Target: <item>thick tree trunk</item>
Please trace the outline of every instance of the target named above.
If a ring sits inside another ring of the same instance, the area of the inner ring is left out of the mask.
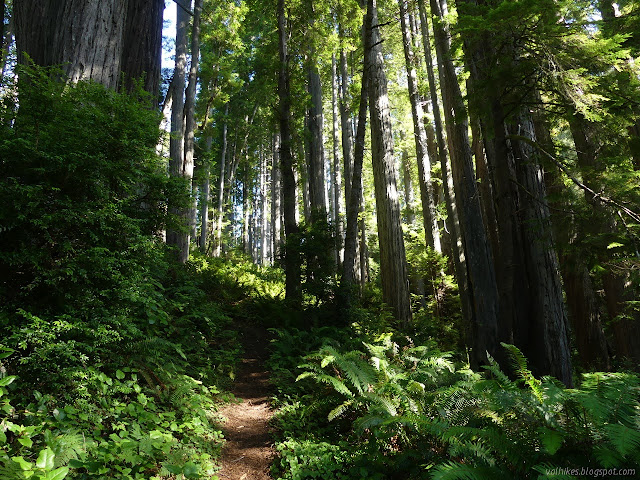
[[[569,317],[582,367],[604,371],[611,369],[607,344],[603,329],[603,319],[595,287],[585,262],[574,245],[580,239],[573,216],[567,221],[567,212],[571,212],[571,206],[564,195],[566,188],[556,167],[545,169],[544,177],[550,196],[549,204],[558,217],[556,222],[552,213],[552,225],[554,229],[554,236],[560,245],[565,245],[565,249],[559,252],[560,271],[562,276]],[[548,152],[554,152],[555,148],[549,130],[541,112],[535,112],[533,116],[536,136],[540,145]]]
[[[278,0],[277,7],[278,32],[279,40],[279,60],[280,64],[278,81],[279,113],[281,142],[280,157],[281,175],[283,186],[283,204],[285,233],[288,243],[285,253],[286,297],[291,300],[298,301],[301,295],[300,287],[301,277],[301,270],[299,254],[297,250],[296,239],[299,229],[296,221],[296,197],[295,190],[296,186],[293,167],[292,145],[290,121],[291,111],[291,98],[289,80],[289,59],[287,47],[287,31],[284,0]]]
[[[128,0],[128,7],[126,13],[127,20],[124,32],[124,36],[121,69],[125,74],[124,79],[124,85],[118,84],[119,87],[123,85],[126,91],[133,92],[136,80],[141,80],[143,89],[150,93],[154,107],[158,106],[161,66],[162,35],[164,0]]]
[[[552,374],[567,385],[572,385],[572,372],[568,325],[563,299],[563,292],[560,278],[558,261],[551,230],[550,214],[546,198],[546,189],[543,179],[543,174],[536,152],[531,145],[523,142],[514,142],[514,154],[516,165],[516,180],[523,190],[520,196],[520,225],[524,242],[522,246],[525,260],[525,270],[519,274],[526,272],[531,301],[529,308],[526,312],[520,312],[523,319],[528,319],[530,327],[528,349],[523,344],[523,350],[530,360],[533,368],[540,374]],[[532,139],[536,139],[534,127],[530,114],[526,112],[521,114],[509,129],[515,134],[520,134]]]
[[[83,0],[14,0],[13,10],[19,63],[26,63],[25,53],[39,66],[61,65],[69,81],[92,80],[112,89],[118,89],[121,85],[121,73],[124,73],[125,87],[130,88],[133,80],[145,76],[143,86],[153,95],[153,105],[157,105],[158,83],[160,65],[163,0],[108,0],[87,2]]]
[[[383,298],[386,303],[392,307],[397,320],[405,327],[411,323],[412,316],[409,296],[407,267],[401,222],[399,201],[397,189],[397,175],[393,152],[393,144],[387,83],[382,52],[377,13],[377,0],[368,0],[367,7],[367,32],[371,37],[370,64],[371,72],[368,78],[372,144],[372,155],[380,253],[380,268]]]
[[[436,203],[433,185],[431,178],[431,167],[428,153],[427,136],[424,121],[424,113],[418,89],[418,83],[415,66],[412,37],[407,19],[405,0],[399,0],[400,14],[403,44],[408,81],[408,91],[411,105],[419,178],[419,184],[423,214],[423,222],[425,231],[426,245],[441,253],[440,235],[436,217]]]
[[[438,18],[434,23],[434,33],[436,40],[436,48],[444,82],[442,86],[445,119],[451,127],[450,143],[456,150],[450,150],[452,161],[452,169],[456,200],[460,210],[460,224],[466,261],[468,286],[467,291],[472,323],[473,340],[472,365],[477,366],[487,361],[486,355],[496,356],[498,345],[498,293],[492,256],[484,228],[475,175],[473,169],[473,159],[468,137],[468,118],[453,63],[450,57],[449,44],[444,26],[445,18],[442,7],[438,0],[431,0],[432,11]]]
[[[502,339],[519,347],[528,358],[535,375],[553,375],[569,386],[572,382],[572,376],[567,321],[563,301],[558,262],[552,235],[544,181],[536,150],[516,136],[526,137],[535,143],[536,137],[531,114],[523,108],[507,117],[505,111],[514,108],[501,84],[502,79],[495,77],[492,69],[499,48],[502,59],[511,54],[515,60],[517,53],[508,41],[501,37],[497,46],[494,32],[485,31],[465,38],[464,46],[474,92],[473,101],[478,102],[477,111],[486,113],[480,118],[484,139],[493,138],[492,143],[487,142],[485,149],[492,180],[497,216],[499,255],[495,258],[500,297],[500,331]],[[461,13],[467,8],[475,8],[474,0],[459,0],[458,7]],[[480,94],[479,85],[486,86]]]

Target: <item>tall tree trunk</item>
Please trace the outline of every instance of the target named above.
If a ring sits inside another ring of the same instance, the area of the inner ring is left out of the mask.
[[[566,189],[558,169],[554,167],[545,170],[544,177],[550,196],[549,206],[564,218],[551,222],[554,229],[554,236],[558,243],[565,246],[564,250],[559,251],[559,265],[564,287],[570,323],[573,331],[581,364],[587,368],[601,371],[611,369],[606,339],[604,335],[602,314],[594,285],[585,262],[574,245],[579,238],[573,216],[567,221],[567,212],[571,212],[571,207],[564,194]],[[533,116],[536,138],[546,152],[555,152],[555,147],[549,129],[541,112],[536,111]]]
[[[174,93],[172,102],[169,170],[172,177],[180,177],[184,176],[184,134],[185,130],[184,117],[184,107],[185,77],[187,57],[187,34],[189,15],[182,9],[178,8],[176,24],[176,46],[174,76]],[[186,232],[167,230],[167,245],[177,246],[177,256],[180,261],[187,261],[184,257],[184,238]],[[173,206],[169,209],[173,214],[184,220],[185,213]],[[186,224],[182,226],[186,228]]]
[[[334,224],[336,239],[336,264],[339,271],[341,266],[344,252],[343,240],[344,234],[342,220],[342,181],[340,167],[338,128],[338,117],[337,92],[338,88],[337,81],[337,64],[335,54],[332,57],[332,113],[333,123],[332,128],[333,150],[332,178],[333,192],[333,203],[334,207],[332,215],[332,220]]]
[[[362,173],[365,145],[367,112],[368,108],[368,95],[370,68],[371,37],[367,31],[367,16],[364,17],[362,31],[364,48],[362,80],[356,134],[353,168],[350,176],[351,178],[346,207],[346,220],[345,249],[341,283],[350,289],[362,279],[362,250],[359,246],[358,232],[360,223],[358,217],[362,203]],[[343,76],[345,75],[346,65],[346,60],[343,65]],[[345,81],[343,78],[343,89]]]
[[[409,163],[409,155],[405,144],[402,149],[401,158],[401,162],[403,186],[405,200],[406,222],[411,227],[415,222],[415,212],[414,207],[415,199],[411,177],[411,167]],[[404,132],[401,132],[401,139],[404,139]]]
[[[200,194],[201,220],[200,240],[199,245],[201,253],[206,254],[208,250],[207,247],[207,242],[209,234],[209,215],[210,193],[210,166],[207,160],[203,166],[205,172]],[[213,140],[212,136],[210,135],[206,137],[205,143],[206,151],[211,152]]]
[[[510,54],[517,63],[517,52],[507,38],[496,39],[495,32],[483,31],[475,35],[467,35],[464,46],[474,92],[473,101],[479,102],[476,111],[485,112],[480,118],[484,139],[493,138],[492,142],[486,142],[485,149],[494,187],[500,254],[496,259],[500,297],[501,333],[504,340],[519,347],[529,359],[534,373],[538,375],[554,375],[567,385],[571,385],[572,379],[567,320],[565,311],[557,257],[551,231],[550,216],[543,177],[536,150],[517,136],[536,142],[535,131],[531,115],[526,107],[518,106],[514,111],[513,101],[492,68],[499,55],[504,61]],[[459,12],[475,8],[475,0],[459,0],[458,5]],[[508,109],[514,112],[507,117],[505,113]],[[480,85],[486,86],[480,95]]]
[[[3,0],[3,24],[0,36],[0,79],[4,78],[9,60],[9,53],[14,33],[14,20],[15,14],[10,15],[6,27],[4,24],[4,18],[6,17],[5,0]]]
[[[228,138],[228,123],[229,103],[226,102],[222,130],[222,143],[220,155],[220,175],[218,181],[218,190],[215,235],[215,243],[214,256],[220,257],[222,253],[222,248],[224,209],[225,173],[227,160]]]
[[[446,229],[442,236],[443,251],[450,255],[450,260],[453,265],[455,274],[458,281],[461,298],[463,305],[463,315],[466,325],[470,323],[469,305],[467,291],[466,269],[463,249],[461,248],[460,229],[453,191],[449,165],[449,154],[445,138],[438,97],[432,58],[428,19],[424,0],[418,0],[420,23],[428,80],[430,101],[433,113],[437,146],[438,157],[441,168],[443,195],[447,212]]]
[[[283,203],[285,234],[289,243],[285,252],[285,277],[286,298],[297,302],[300,298],[301,266],[295,238],[299,231],[296,219],[296,197],[295,190],[296,186],[293,168],[292,142],[290,122],[291,110],[291,99],[289,79],[289,59],[287,45],[287,27],[286,22],[284,0],[278,0],[277,7],[278,32],[279,40],[279,60],[280,64],[278,82],[279,110],[280,133],[281,137],[280,162],[283,187]]]
[[[195,106],[197,79],[200,45],[200,20],[203,0],[195,0],[193,24],[191,39],[191,60],[188,85],[186,91],[186,95],[184,109],[185,122],[184,143],[184,161],[182,175],[187,181],[189,186],[191,187],[194,171],[195,133]],[[183,263],[187,261],[189,257],[190,236],[195,229],[196,217],[196,200],[193,189],[191,188],[191,205],[186,214],[186,221],[188,228],[186,234],[179,235],[178,247],[180,251],[180,261]]]
[[[387,83],[382,52],[377,13],[377,0],[367,0],[367,27],[371,48],[369,52],[371,73],[368,79],[372,145],[372,155],[377,214],[380,256],[380,266],[383,300],[393,308],[395,318],[405,327],[410,324],[412,318],[409,295],[407,266],[400,214],[400,209],[397,188],[397,175],[393,153],[393,144]]]
[[[468,125],[467,114],[457,77],[450,55],[449,44],[445,27],[445,16],[441,5],[438,0],[431,0],[431,10],[437,17],[434,21],[434,32],[439,63],[441,66],[444,82],[442,86],[443,100],[446,121],[451,127],[450,143],[456,150],[450,150],[456,201],[460,209],[460,224],[466,262],[468,284],[467,289],[473,336],[472,365],[477,366],[487,361],[486,355],[496,356],[498,345],[498,293],[492,256],[484,228],[475,175],[473,169],[473,160],[468,137]]]
[[[273,135],[273,159],[271,171],[272,180],[271,185],[271,221],[272,243],[272,249],[273,263],[280,254],[281,236],[281,200],[282,194],[281,190],[279,158],[280,150],[280,135],[277,133]]]
[[[319,73],[315,64],[315,59],[310,59],[308,76],[309,86],[309,92],[311,96],[311,103],[308,114],[309,142],[309,157],[308,168],[309,190],[309,202],[313,219],[313,213],[318,213],[326,216],[327,210],[325,187],[325,164],[323,138],[323,122],[322,91],[320,77]]]
[[[427,137],[424,122],[424,113],[418,89],[418,82],[416,72],[412,37],[407,19],[407,12],[405,0],[398,0],[399,5],[405,62],[407,71],[409,96],[411,105],[415,140],[422,208],[426,242],[427,246],[439,252],[441,251],[440,236],[436,216],[436,203],[433,185],[431,178],[431,169],[428,152]]]
[[[347,58],[343,48],[341,49],[340,56],[340,105],[341,127],[341,134],[344,170],[345,198],[345,210],[350,198],[350,191],[352,183],[353,155],[352,123],[349,105],[348,86],[348,71]]]
[[[269,195],[267,193],[267,156],[265,153],[263,144],[261,144],[260,149],[260,198],[261,202],[260,215],[260,239],[259,264],[264,265],[267,263],[268,253],[267,227],[269,220],[267,212]]]
[[[243,214],[242,221],[242,250],[246,255],[251,253],[249,237],[250,229],[250,223],[253,212],[252,206],[250,201],[249,172],[250,170],[248,162],[248,154],[242,166],[242,210]]]

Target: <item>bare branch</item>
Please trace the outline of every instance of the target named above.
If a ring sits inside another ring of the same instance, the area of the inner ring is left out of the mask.
[[[183,4],[184,0],[173,0],[176,4],[192,17],[194,16],[194,12],[188,8],[188,7]]]
[[[587,193],[593,199],[609,206],[621,211],[638,223],[640,223],[640,215],[622,204],[608,197],[605,197],[602,193],[598,193],[581,182],[574,176],[570,172],[566,166],[552,155],[544,150],[538,143],[526,137],[519,135],[510,135],[506,138],[522,141],[536,148],[560,168],[560,170],[564,172],[572,182]]]

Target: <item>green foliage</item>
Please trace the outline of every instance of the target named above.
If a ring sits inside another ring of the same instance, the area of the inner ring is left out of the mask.
[[[228,280],[203,261],[184,266],[175,264],[158,236],[171,220],[166,213],[167,201],[179,200],[182,186],[167,179],[165,162],[154,152],[159,135],[158,115],[137,98],[115,93],[90,83],[67,85],[57,82],[55,70],[25,68],[20,71],[19,108],[4,98],[0,136],[0,225],[0,272],[0,327],[4,333],[0,347],[0,477],[59,480],[66,478],[156,479],[213,477],[223,438],[214,418],[218,388],[231,378],[239,349],[233,333],[228,330],[229,312],[217,304],[212,289]],[[234,299],[246,296],[248,288],[240,283]]]
[[[447,355],[409,344],[402,346],[392,340],[391,335],[383,335],[376,342],[363,344],[367,351],[342,349],[327,345],[308,356],[298,380],[312,379],[323,387],[319,390],[308,387],[305,391],[329,406],[328,421],[341,423],[340,430],[355,436],[351,451],[374,451],[388,459],[383,471],[403,475],[407,478],[424,478],[425,472],[411,471],[403,460],[411,456],[427,468],[429,478],[444,479],[516,478],[537,478],[538,472],[552,472],[554,468],[621,468],[637,465],[640,458],[639,405],[640,380],[636,375],[617,373],[584,374],[579,388],[569,390],[552,378],[537,379],[532,374],[522,353],[512,345],[504,345],[512,359],[517,377],[514,381],[504,374],[495,362],[488,366],[486,376],[455,367]]]

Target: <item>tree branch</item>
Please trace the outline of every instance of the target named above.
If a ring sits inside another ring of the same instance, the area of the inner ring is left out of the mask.
[[[192,17],[194,16],[194,12],[191,10],[186,6],[183,3],[184,0],[173,0],[176,4]]]
[[[601,193],[596,192],[581,182],[571,174],[566,166],[552,155],[544,150],[538,143],[526,137],[519,135],[508,135],[507,138],[522,141],[534,147],[544,154],[549,159],[562,171],[567,175],[570,180],[589,195],[595,200],[607,205],[614,207],[622,211],[636,222],[640,224],[640,215],[622,204],[613,200],[613,199],[606,197]]]

